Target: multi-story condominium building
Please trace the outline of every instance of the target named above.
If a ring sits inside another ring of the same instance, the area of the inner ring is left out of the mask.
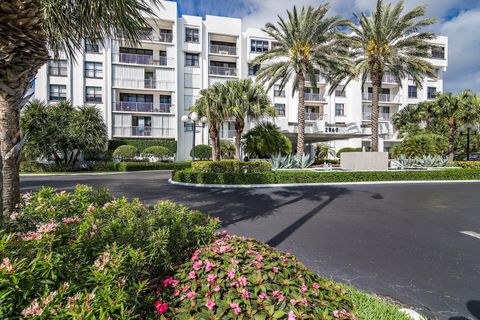
[[[52,60],[40,69],[35,82],[35,98],[52,103],[61,100],[70,99],[74,105],[93,104],[102,110],[108,129],[109,138],[174,139],[178,141],[177,160],[188,159],[194,133],[198,144],[208,144],[208,129],[198,128],[193,134],[193,124],[181,122],[181,116],[187,114],[202,90],[217,82],[250,77],[254,78],[259,68],[251,63],[257,56],[275,46],[275,42],[258,29],[246,28],[240,19],[206,15],[205,19],[195,16],[177,16],[177,3],[167,1],[158,11],[156,19],[151,21],[152,28],[142,31],[139,45],[128,45],[119,34],[115,39],[107,39],[105,48],[89,42],[84,44],[84,52],[78,53],[75,63],[62,57]],[[371,83],[367,80],[363,86],[360,80],[351,82],[345,87],[338,87],[332,95],[328,94],[330,85],[318,74],[316,88],[308,83],[305,92],[306,130],[306,143],[311,145],[321,142],[329,143],[337,149],[347,146],[370,148]],[[403,79],[400,84],[390,75],[384,75],[382,92],[380,96],[380,150],[387,150],[400,141],[391,121],[392,115],[404,106],[435,98],[436,93],[443,91],[443,76],[448,64],[448,38],[440,36],[432,42],[432,58],[428,60],[437,68],[437,79],[425,79],[422,88],[415,86],[411,79]],[[298,94],[292,95],[292,80],[282,91],[277,85],[268,91],[278,115],[273,119],[290,138],[295,141],[297,129]],[[234,138],[233,122],[223,124],[221,139]],[[255,125],[249,122],[246,129]]]

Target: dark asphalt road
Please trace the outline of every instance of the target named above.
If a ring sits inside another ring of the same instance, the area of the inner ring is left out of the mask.
[[[320,274],[348,283],[367,291],[391,297],[416,308],[435,319],[461,320],[466,319],[480,319],[480,239],[459,233],[462,231],[480,232],[480,183],[455,184],[370,185],[249,189],[214,189],[181,187],[167,184],[168,173],[143,172],[112,175],[22,177],[22,191],[33,190],[43,185],[69,190],[76,184],[80,183],[100,187],[107,187],[117,196],[138,197],[148,204],[165,199],[172,200],[220,217],[229,232],[253,237],[294,254],[308,266]]]

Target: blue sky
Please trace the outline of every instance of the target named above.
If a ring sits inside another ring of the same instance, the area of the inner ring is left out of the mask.
[[[434,33],[449,36],[449,65],[444,84],[445,91],[458,92],[469,87],[480,94],[480,37],[478,33],[480,29],[480,0],[405,0],[405,6],[409,8],[424,3],[427,7],[428,16],[437,18],[438,22],[433,28]],[[278,14],[283,15],[287,9],[291,9],[295,5],[300,6],[309,4],[316,5],[325,2],[317,0],[205,0],[178,0],[179,8],[179,13],[204,16],[208,14],[242,18],[245,22],[243,26],[261,27],[267,22],[275,22]],[[352,12],[368,11],[375,6],[376,0],[330,0],[332,14],[339,14],[345,17],[351,17]]]

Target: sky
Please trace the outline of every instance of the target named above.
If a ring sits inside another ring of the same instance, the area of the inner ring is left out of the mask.
[[[419,5],[427,5],[427,16],[437,18],[437,23],[432,27],[432,31],[440,35],[449,36],[449,65],[444,80],[444,92],[459,92],[465,89],[471,89],[480,94],[480,0],[404,0],[407,9]],[[205,16],[207,14],[243,18],[243,26],[254,27],[263,27],[266,22],[277,22],[277,15],[285,15],[286,10],[292,9],[294,4],[298,6],[307,5],[318,5],[326,2],[317,0],[178,0],[179,8],[179,14],[184,14]],[[338,14],[346,18],[352,17],[352,12],[368,12],[375,7],[376,0],[330,0],[331,14]],[[395,4],[399,0],[390,0]]]

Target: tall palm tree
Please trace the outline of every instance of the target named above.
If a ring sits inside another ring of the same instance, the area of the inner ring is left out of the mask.
[[[227,120],[229,116],[227,107],[226,106],[226,97],[224,84],[217,83],[206,89],[200,90],[200,98],[196,100],[195,104],[192,108],[192,111],[196,111],[199,115],[201,117],[205,116],[208,120],[209,130],[208,129],[210,142],[212,148],[212,160],[217,161],[221,159],[220,148],[220,137],[219,133],[223,122]]]
[[[160,0],[144,1],[131,0],[115,1],[93,1],[73,0],[69,1],[51,0],[2,0],[0,7],[0,130],[0,154],[3,161],[2,169],[3,177],[3,212],[11,212],[19,200],[19,167],[20,153],[24,138],[19,126],[20,110],[28,99],[26,93],[33,78],[40,67],[48,61],[50,49],[56,56],[61,50],[70,58],[75,59],[75,50],[81,50],[84,39],[101,44],[109,37],[121,33],[129,43],[135,43],[138,38],[137,34],[140,30],[149,26],[147,19],[155,15],[155,5],[160,5]]]
[[[288,19],[286,20],[279,15],[277,24],[267,23],[263,31],[275,40],[276,44],[273,48],[256,58],[253,63],[257,65],[264,63],[257,75],[257,79],[269,89],[276,83],[280,83],[280,88],[283,89],[289,80],[293,80],[292,94],[298,93],[298,123],[297,154],[304,155],[305,115],[304,93],[306,79],[311,80],[313,87],[318,86],[315,75],[316,71],[328,78],[330,73],[343,69],[345,62],[344,57],[347,51],[340,29],[348,24],[348,20],[343,20],[338,16],[326,17],[330,7],[326,4],[315,8],[310,6],[303,7],[299,12],[295,6],[292,11],[287,11]]]
[[[428,41],[435,38],[434,33],[421,31],[424,27],[434,24],[436,19],[424,18],[426,6],[418,6],[404,14],[403,0],[392,7],[390,3],[384,5],[383,0],[377,0],[376,10],[369,15],[363,13],[354,15],[357,24],[350,23],[350,27],[353,33],[347,36],[351,50],[352,67],[349,75],[337,77],[332,86],[336,87],[346,77],[347,83],[353,79],[362,78],[362,89],[368,76],[372,83],[372,95],[371,128],[372,132],[371,147],[372,152],[378,152],[378,128],[379,100],[383,76],[389,72],[401,85],[401,79],[410,76],[418,87],[422,87],[425,76],[436,77],[433,65],[422,58],[432,57],[429,52],[431,45]]]
[[[224,86],[226,95],[227,105],[229,115],[235,119],[235,129],[236,133],[235,140],[235,156],[237,160],[241,160],[241,140],[247,119],[254,120],[258,120],[268,116],[275,116],[275,110],[264,88],[258,84],[256,84],[250,79],[245,79],[243,80],[230,80],[226,82]]]

